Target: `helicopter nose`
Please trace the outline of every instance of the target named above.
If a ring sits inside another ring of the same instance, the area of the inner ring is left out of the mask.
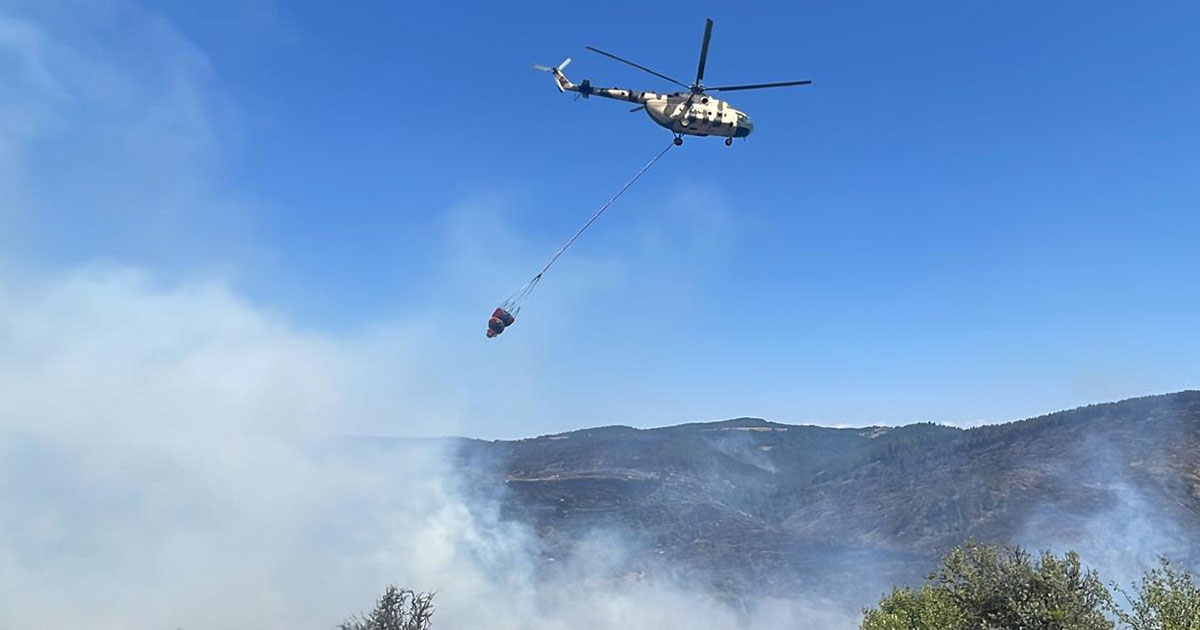
[[[738,123],[738,127],[735,133],[735,137],[746,137],[753,131],[754,125],[752,121],[749,117],[743,117]]]

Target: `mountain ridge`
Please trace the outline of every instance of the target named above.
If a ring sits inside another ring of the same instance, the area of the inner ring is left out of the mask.
[[[637,556],[664,558],[730,584],[794,584],[814,561],[835,551],[898,559],[901,574],[968,538],[1007,543],[1031,541],[1046,546],[1071,543],[1072,532],[1120,507],[1129,492],[1158,520],[1200,533],[1200,390],[1187,390],[1068,409],[1017,421],[963,428],[925,422],[905,425],[843,428],[785,424],[749,417],[641,429],[616,425],[513,440],[460,442],[457,451],[462,467],[486,459],[494,464],[472,478],[477,487],[490,488],[501,496],[505,516],[531,524],[550,556],[561,556],[592,531],[619,531],[636,540]],[[1197,549],[1199,541],[1189,538],[1185,550]]]

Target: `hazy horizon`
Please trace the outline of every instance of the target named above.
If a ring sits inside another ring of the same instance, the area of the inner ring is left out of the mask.
[[[490,601],[538,630],[558,630],[580,615],[596,630],[628,626],[638,606],[670,601],[647,626],[679,614],[714,627],[737,616],[673,582],[622,586],[612,607],[534,585],[537,539],[528,525],[500,518],[500,500],[466,501],[442,451],[406,461],[330,460],[311,444],[335,435],[461,436],[512,439],[605,425],[659,426],[752,414],[784,423],[895,424],[929,421],[967,427],[1200,385],[1199,213],[1200,55],[1194,42],[1200,4],[1176,0],[1137,7],[1118,2],[783,4],[748,10],[725,3],[445,3],[109,0],[0,0],[0,626],[109,628],[334,623],[367,606],[385,582],[427,577],[435,589],[463,577],[445,597],[447,623],[486,620]],[[528,279],[672,135],[618,102],[564,97],[533,64],[572,58],[571,79],[660,91],[664,82],[584,50],[597,45],[672,75],[692,73],[706,16],[716,20],[706,77],[710,84],[813,79],[813,86],[727,94],[756,121],[754,135],[727,148],[718,138],[691,138],[656,165],[546,275],[510,330],[490,341],[483,334],[491,309]],[[570,567],[583,582],[605,574],[605,552],[627,547],[603,538]],[[768,602],[753,627],[817,613]]]

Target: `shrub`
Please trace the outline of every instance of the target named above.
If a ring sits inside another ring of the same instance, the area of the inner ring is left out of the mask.
[[[368,615],[360,617],[353,617],[339,625],[339,630],[429,630],[431,617],[434,611],[432,604],[433,593],[419,593],[389,585],[383,595],[379,598],[373,611]]]
[[[926,584],[917,589],[896,589],[882,600],[878,609],[871,609],[864,611],[864,618],[861,626],[862,630],[961,630],[965,620],[959,608],[944,590],[938,589]]]
[[[1094,571],[1084,571],[1077,554],[1068,551],[1062,558],[1045,551],[1036,559],[1019,547],[986,546],[971,542],[953,550],[943,558],[941,566],[931,577],[931,581],[950,596],[965,617],[967,627],[985,630],[1110,630],[1115,626],[1104,614],[1111,606],[1111,595]]]
[[[1190,572],[1177,570],[1163,557],[1158,568],[1148,571],[1138,584],[1133,584],[1133,594],[1117,587],[1128,603],[1128,610],[1115,609],[1115,614],[1122,622],[1133,630],[1195,630],[1200,628],[1200,585]]]
[[[986,546],[970,542],[949,552],[920,589],[897,589],[881,601],[879,608],[864,611],[862,630],[1113,630],[1114,624],[1104,614],[1112,608],[1112,597],[1095,572],[1083,570],[1077,554],[1069,552],[1060,558],[1046,551],[1036,558],[1019,547]]]

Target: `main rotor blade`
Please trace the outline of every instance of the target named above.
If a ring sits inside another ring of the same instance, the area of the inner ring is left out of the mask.
[[[586,46],[587,49],[618,61],[632,66],[655,76],[666,80],[686,88],[691,87],[677,80],[630,61],[596,48],[590,46]]]
[[[710,87],[705,87],[704,91],[728,91],[756,89],[802,85],[808,85],[813,82],[810,80],[804,80],[800,81],[796,81],[756,84]]]
[[[706,60],[713,26],[713,19],[707,19],[700,55],[695,85],[700,85],[702,81],[706,64]]]

